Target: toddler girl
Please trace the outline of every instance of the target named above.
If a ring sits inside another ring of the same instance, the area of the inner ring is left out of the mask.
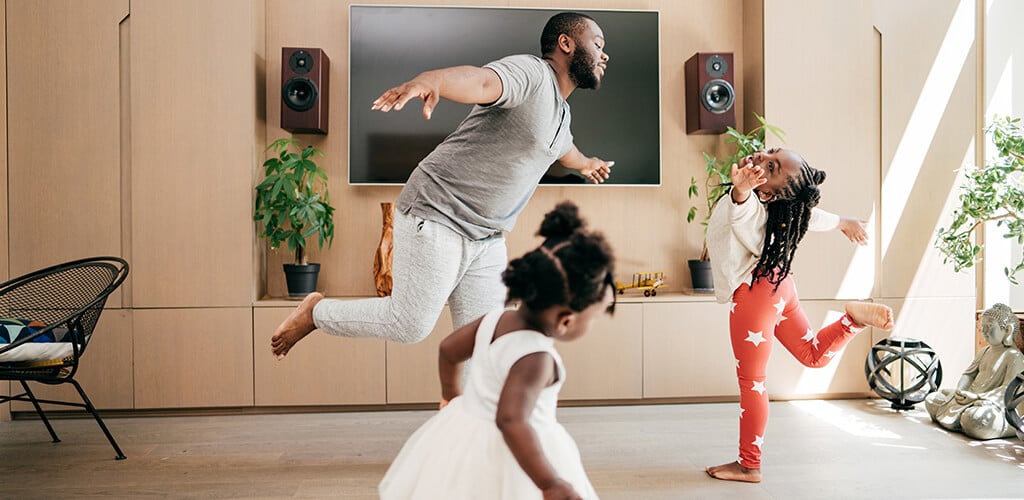
[[[576,206],[564,201],[545,217],[538,234],[546,239],[538,248],[510,262],[502,277],[508,289],[508,302],[518,302],[518,309],[498,309],[453,332],[440,345],[439,368],[443,398],[440,412],[423,424],[407,441],[382,480],[379,490],[382,499],[589,499],[597,498],[584,470],[576,443],[556,419],[557,395],[567,376],[553,340],[571,341],[585,334],[595,318],[614,309],[613,255],[602,235],[585,231]],[[471,357],[471,368],[462,394],[462,364]]]

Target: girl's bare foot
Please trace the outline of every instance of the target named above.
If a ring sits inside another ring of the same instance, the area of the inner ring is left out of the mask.
[[[736,462],[731,463],[706,467],[706,471],[708,475],[716,479],[756,483],[761,482],[761,473],[760,469],[753,469],[745,467]]]
[[[291,314],[277,328],[271,339],[271,350],[278,360],[282,359],[297,342],[316,329],[313,319],[313,308],[324,296],[318,292],[313,292],[306,296]]]
[[[863,326],[872,326],[887,331],[891,330],[894,326],[894,319],[892,309],[885,305],[867,302],[850,302],[846,304],[846,314],[857,324]]]

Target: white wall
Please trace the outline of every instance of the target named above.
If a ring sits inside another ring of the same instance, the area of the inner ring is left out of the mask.
[[[1016,0],[985,0],[984,79],[984,108],[985,125],[994,115],[1024,117],[1024,37],[1020,36],[1019,23],[1024,17],[1024,3]],[[987,308],[998,301],[1007,304],[1016,311],[1024,310],[1024,287],[1011,285],[1003,274],[1004,267],[1011,267],[1020,261],[1022,253],[1020,245],[1002,238],[1003,231],[993,225],[986,229],[984,262],[984,279],[980,307]],[[990,139],[986,136],[984,158],[993,156]]]

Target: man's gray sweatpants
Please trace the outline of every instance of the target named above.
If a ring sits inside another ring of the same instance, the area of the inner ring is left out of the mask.
[[[393,231],[394,239],[392,271],[393,284],[391,296],[356,300],[323,299],[315,307],[313,313],[315,326],[325,332],[336,336],[375,338],[405,343],[420,342],[432,331],[447,300],[454,327],[458,328],[503,305],[507,293],[500,276],[507,265],[507,253],[504,236],[500,233],[483,240],[469,240],[446,226],[413,215],[396,212]]]

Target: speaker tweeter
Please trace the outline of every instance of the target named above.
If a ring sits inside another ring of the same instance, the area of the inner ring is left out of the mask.
[[[329,58],[320,48],[296,48],[282,47],[281,128],[294,133],[311,133],[324,134],[328,133],[329,75]]]
[[[736,93],[734,88],[733,53],[697,53],[684,63],[686,104],[686,126],[687,134],[720,134],[726,132],[727,128],[736,126],[735,109]]]

